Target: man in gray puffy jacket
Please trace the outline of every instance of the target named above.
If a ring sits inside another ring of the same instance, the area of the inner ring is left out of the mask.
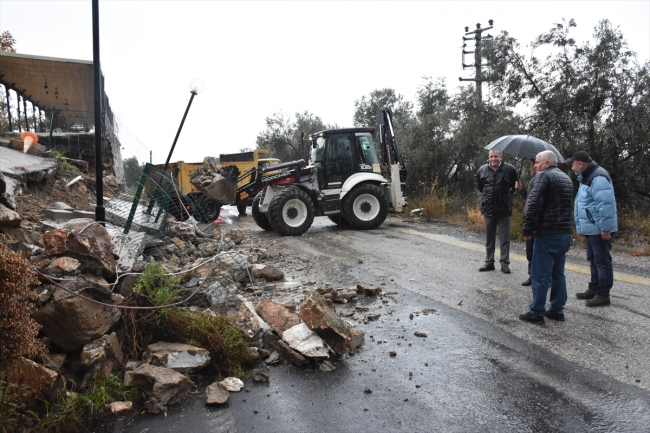
[[[587,259],[590,263],[591,273],[591,280],[587,291],[575,294],[578,299],[586,299],[585,304],[589,307],[597,307],[610,305],[609,293],[613,285],[613,268],[611,254],[612,241],[617,230],[617,212],[613,184],[608,172],[597,164],[585,151],[579,151],[566,161],[571,164],[572,170],[578,175],[579,189],[574,201],[574,215],[577,233],[585,236]]]

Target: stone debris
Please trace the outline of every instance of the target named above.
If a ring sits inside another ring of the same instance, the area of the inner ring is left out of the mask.
[[[158,413],[166,411],[166,406],[175,404],[195,386],[194,382],[186,376],[171,369],[147,364],[141,364],[134,369],[126,372],[124,376],[124,380],[123,385],[129,387],[136,386],[144,391],[148,399],[145,403],[145,407],[149,413]]]
[[[102,372],[108,375],[120,373],[123,369],[123,354],[119,343],[115,333],[113,332],[85,345],[82,349],[80,355],[80,359],[81,365],[87,372],[84,377],[84,385],[95,377],[97,373]]]
[[[131,411],[132,411],[133,407],[133,403],[130,401],[123,402],[121,401],[117,401],[115,402],[111,402],[109,405],[111,412],[115,415],[122,415]]]
[[[267,383],[269,379],[269,375],[261,370],[257,369],[258,370],[254,370],[252,374],[251,379],[256,382],[260,382]]]
[[[180,343],[159,342],[148,345],[143,357],[144,362],[172,369],[180,373],[188,374],[199,370],[208,365],[211,359],[208,350],[190,345]]]
[[[220,203],[233,203],[235,200],[235,196],[239,172],[237,168],[233,166],[223,167],[214,157],[206,157],[204,160],[204,165],[195,171],[189,181],[206,196]]]
[[[326,360],[319,365],[319,370],[323,372],[330,372],[335,370],[336,368],[330,361]]]
[[[315,291],[311,290],[307,290],[300,310],[301,318],[306,325],[317,334],[331,347],[333,351],[339,355],[347,353],[350,348],[352,338],[350,326],[338,316],[332,302],[324,298]]]
[[[207,387],[205,391],[205,405],[222,405],[228,403],[229,397],[229,390],[220,382],[214,382]]]
[[[356,287],[357,293],[362,294],[366,296],[377,296],[381,294],[381,288],[375,286],[370,284],[358,284]]]
[[[267,323],[281,336],[283,335],[284,331],[298,324],[300,320],[296,314],[291,312],[281,304],[274,302],[267,298],[262,298],[256,306],[255,310],[263,320]]]
[[[228,391],[233,392],[237,392],[241,390],[244,386],[244,383],[239,379],[235,377],[229,377],[219,382],[218,383],[224,386]]]
[[[325,346],[323,339],[307,327],[306,323],[300,323],[286,330],[282,335],[282,339],[293,349],[299,352],[306,357],[315,358],[328,358],[328,350]]]
[[[270,265],[260,264],[254,264],[252,267],[252,273],[257,277],[263,278],[267,281],[278,281],[284,279],[284,273],[278,269]]]

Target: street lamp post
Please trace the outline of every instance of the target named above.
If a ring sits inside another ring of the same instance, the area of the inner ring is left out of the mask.
[[[198,79],[195,79],[190,82],[189,86],[191,94],[191,96],[183,117],[174,140],[163,169],[163,173],[167,169],[176,144],[188,113],[194,97],[203,91],[204,85],[202,81]]]
[[[99,11],[98,0],[92,0],[92,7],[93,35],[93,72],[94,94],[94,121],[95,127],[94,136],[95,152],[96,186],[97,203],[95,211],[95,220],[101,222],[105,222],[105,210],[103,196],[103,185],[102,146],[102,130],[101,105],[101,77],[100,58],[99,35]],[[58,95],[58,91],[54,95]],[[66,100],[66,106],[68,105]]]

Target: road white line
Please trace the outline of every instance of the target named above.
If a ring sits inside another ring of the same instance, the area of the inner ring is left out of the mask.
[[[425,233],[410,229],[400,228],[389,228],[392,230],[407,234],[421,237],[449,245],[455,246],[466,249],[479,252],[485,252],[485,246],[480,244],[466,242],[450,236],[430,233]],[[650,279],[630,274],[619,272],[614,272],[614,279],[618,281],[642,285],[650,286]],[[574,264],[566,262],[565,269],[575,272],[587,275],[591,275],[590,268],[587,266]],[[526,257],[512,252],[510,255],[511,260],[527,262]]]

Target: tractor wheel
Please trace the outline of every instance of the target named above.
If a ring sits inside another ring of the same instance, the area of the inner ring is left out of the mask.
[[[328,215],[329,219],[337,225],[341,227],[347,227],[350,225],[349,224],[345,219],[342,214],[343,213],[338,213],[340,214]]]
[[[296,187],[290,186],[284,188],[274,197],[269,205],[268,215],[270,216],[270,221],[275,231],[284,236],[299,236],[305,233],[311,227],[314,217],[314,205],[307,193]]]
[[[246,215],[246,205],[244,204],[237,204],[237,208],[239,215]]]
[[[273,231],[273,228],[270,223],[267,217],[267,214],[261,213],[259,210],[259,206],[263,191],[256,195],[253,201],[252,208],[252,215],[254,220],[259,227],[266,231]]]
[[[383,191],[378,186],[371,184],[362,184],[357,186],[344,197],[342,205],[342,214],[346,221],[350,224],[351,228],[359,230],[368,230],[377,228],[383,223],[387,216],[389,211],[388,201]]]
[[[205,196],[201,196],[199,203],[199,208],[197,212],[195,212],[195,219],[202,223],[212,223],[219,217],[221,206],[219,202],[212,200]]]

